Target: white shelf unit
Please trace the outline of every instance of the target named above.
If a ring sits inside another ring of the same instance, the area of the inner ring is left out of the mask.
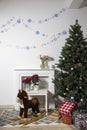
[[[16,75],[16,96],[18,92],[18,89],[21,89],[23,84],[22,85],[22,81],[23,77],[32,76],[34,74],[38,74],[41,80],[40,86],[40,90],[43,89],[47,89],[48,93],[47,98],[48,96],[47,102],[49,110],[50,109],[54,109],[55,107],[55,105],[54,100],[52,96],[54,93],[54,83],[53,85],[52,81],[54,78],[54,70],[52,69],[15,69]],[[17,108],[17,106],[18,106],[16,102],[15,103],[15,108]]]

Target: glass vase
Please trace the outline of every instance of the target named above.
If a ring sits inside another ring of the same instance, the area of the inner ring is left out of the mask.
[[[34,90],[37,91],[39,90],[39,83],[38,85],[34,85]]]
[[[40,66],[41,69],[45,69],[45,62],[43,61]]]
[[[29,84],[25,84],[25,91],[28,92],[31,90],[31,85]]]
[[[41,63],[40,68],[43,69],[49,68],[48,67],[48,63],[45,59],[45,61],[41,61]]]

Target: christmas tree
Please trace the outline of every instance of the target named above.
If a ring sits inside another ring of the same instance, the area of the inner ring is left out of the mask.
[[[69,36],[66,40],[65,44],[62,48],[61,55],[57,64],[57,70],[58,70],[55,75],[55,77],[53,81],[55,88],[55,97],[59,95],[71,101],[77,101],[78,103],[85,104],[87,103],[87,43],[86,38],[83,37],[83,30],[82,32],[81,27],[78,23],[78,21],[77,19],[75,25],[71,25],[69,31]]]

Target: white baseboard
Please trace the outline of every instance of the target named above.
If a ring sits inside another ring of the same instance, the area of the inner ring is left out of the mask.
[[[0,105],[0,109],[13,109],[14,107],[14,105]]]

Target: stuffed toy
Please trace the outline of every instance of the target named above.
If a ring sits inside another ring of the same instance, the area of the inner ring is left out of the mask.
[[[19,89],[17,96],[17,101],[20,105],[20,109],[19,116],[22,117],[24,113],[24,118],[27,118],[28,116],[28,109],[31,108],[32,108],[32,112],[35,113],[39,114],[37,113],[41,112],[39,110],[39,106],[40,104],[38,98],[34,97],[30,100],[29,101],[27,92],[21,89]]]

